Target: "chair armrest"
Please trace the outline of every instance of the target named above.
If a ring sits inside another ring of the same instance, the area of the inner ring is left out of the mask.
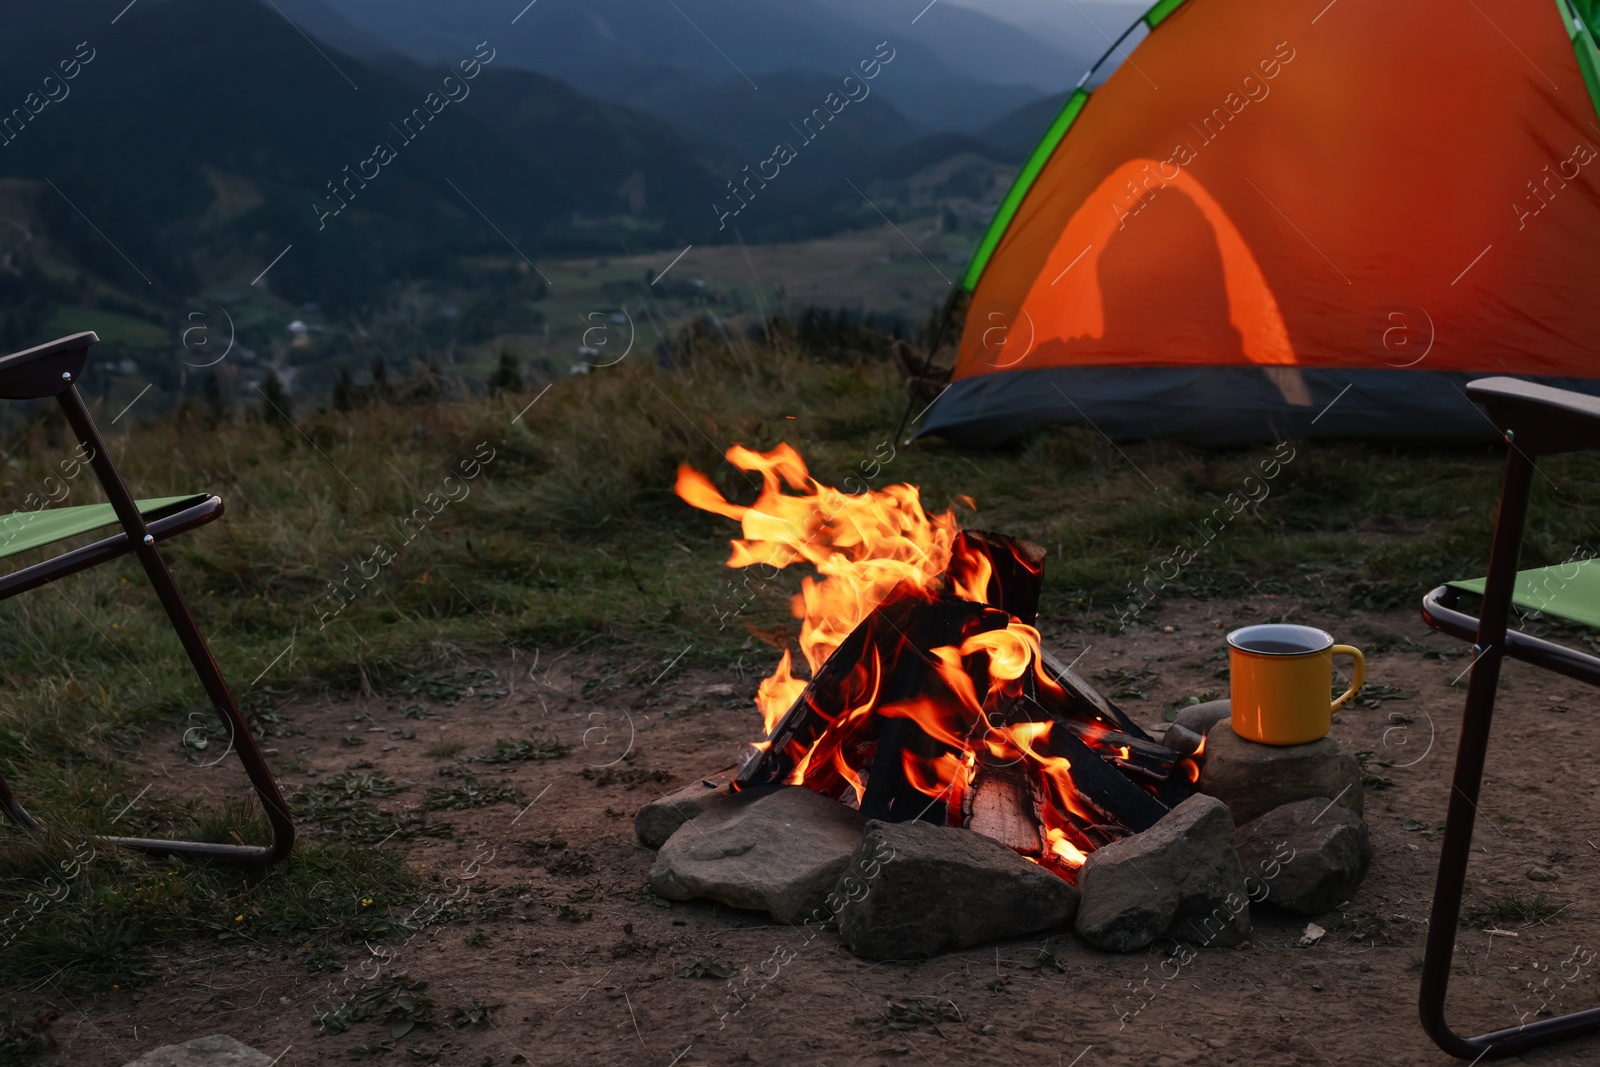
[[[1469,398],[1483,406],[1488,417],[1502,433],[1512,430],[1516,447],[1531,457],[1600,447],[1600,397],[1551,387],[1507,377],[1493,377],[1470,382],[1466,388]]]
[[[87,361],[89,347],[100,340],[93,331],[85,331],[0,358],[0,398],[20,400],[38,399],[57,395],[77,381]]]

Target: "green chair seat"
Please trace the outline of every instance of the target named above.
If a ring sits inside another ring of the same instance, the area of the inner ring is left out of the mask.
[[[110,503],[12,513],[0,518],[0,559],[57,542],[74,536],[117,524],[118,520]],[[141,500],[136,502],[142,516],[149,520],[178,512],[209,500],[209,494],[188,495]]]
[[[1595,560],[1583,560],[1518,572],[1513,602],[1518,607],[1528,611],[1537,611],[1589,627],[1600,628],[1600,566],[1592,566]],[[1485,588],[1485,578],[1447,583],[1451,588],[1481,596]]]

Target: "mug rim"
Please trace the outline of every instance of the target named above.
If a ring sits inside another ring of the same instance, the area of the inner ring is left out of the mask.
[[[1248,655],[1285,658],[1325,653],[1337,643],[1331,634],[1317,627],[1290,623],[1253,624],[1227,633],[1226,642],[1231,649]],[[1323,642],[1319,647],[1301,649],[1291,652],[1264,651],[1241,646],[1239,641],[1249,639],[1240,637],[1254,631],[1292,631],[1298,638],[1307,639],[1314,635]]]

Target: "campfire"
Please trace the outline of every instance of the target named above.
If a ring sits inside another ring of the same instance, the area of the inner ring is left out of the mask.
[[[735,445],[725,456],[735,468],[761,476],[761,491],[750,506],[729,502],[704,475],[687,466],[680,468],[675,492],[692,506],[739,521],[744,537],[733,541],[729,567],[811,565],[791,606],[799,622],[800,674],[788,648],[756,694],[764,730],[731,784],[735,791],[763,785],[804,785],[876,819],[966,827],[1000,842],[1070,881],[1094,849],[1149,828],[1191,793],[1199,774],[1195,755],[1161,745],[1044,648],[1036,625],[1046,550],[1021,539],[961,528],[951,510],[929,515],[915,486],[899,485],[848,495],[816,481],[795,449],[783,444],[764,454]]]

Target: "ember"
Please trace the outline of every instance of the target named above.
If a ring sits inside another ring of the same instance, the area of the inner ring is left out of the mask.
[[[738,469],[761,474],[762,488],[753,505],[731,504],[699,471],[680,467],[675,492],[692,506],[740,521],[744,537],[733,542],[729,566],[810,564],[820,578],[805,577],[792,603],[808,679],[797,678],[789,650],[756,695],[765,731],[732,785],[801,784],[886,821],[924,820],[982,832],[1069,879],[1094,848],[1147,828],[1190,793],[1198,772],[1192,757],[1161,745],[1041,647],[1036,623],[1045,551],[1035,544],[991,533],[961,530],[952,512],[925,512],[917,487],[901,484],[850,496],[815,481],[795,449],[783,444],[764,454],[735,445],[725,456]]]

